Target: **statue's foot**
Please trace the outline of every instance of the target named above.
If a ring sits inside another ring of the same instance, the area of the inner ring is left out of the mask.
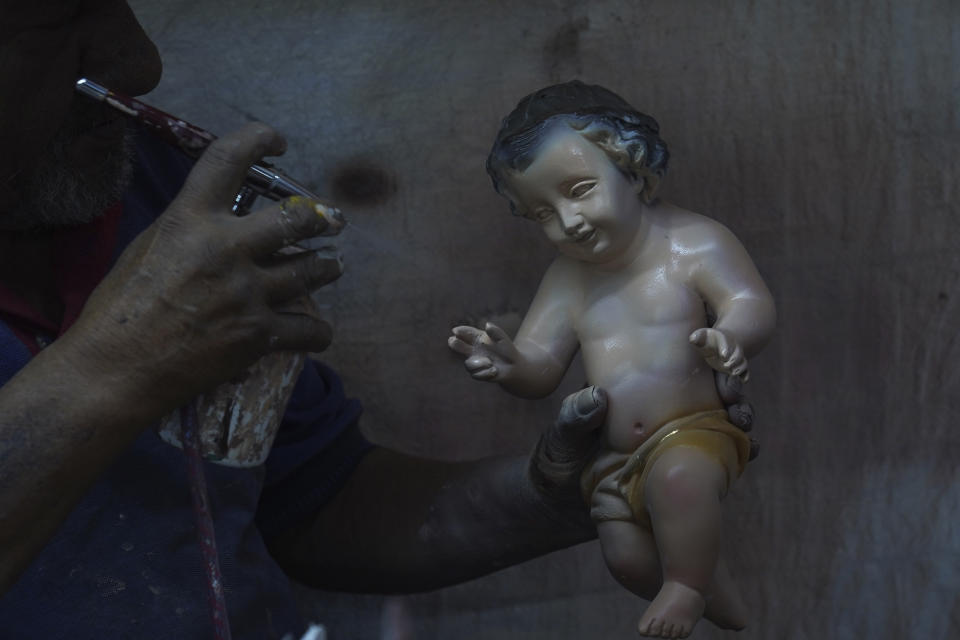
[[[705,601],[702,595],[694,589],[676,581],[666,581],[653,601],[642,616],[638,626],[639,633],[644,636],[663,638],[686,638],[691,633],[694,626],[703,614],[705,607]]]

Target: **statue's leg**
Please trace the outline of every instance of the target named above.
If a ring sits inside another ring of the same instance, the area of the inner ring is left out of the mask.
[[[713,580],[719,557],[722,521],[720,503],[727,486],[727,472],[715,458],[695,447],[677,446],[662,453],[653,464],[646,479],[644,497],[651,520],[662,567],[663,585],[640,621],[639,628],[641,634],[655,637],[678,638],[687,637],[706,609],[706,596]]]
[[[631,592],[647,600],[652,600],[660,588],[662,574],[658,552],[651,532],[631,522],[621,521],[604,521],[597,524],[598,535],[604,559],[613,577]]]

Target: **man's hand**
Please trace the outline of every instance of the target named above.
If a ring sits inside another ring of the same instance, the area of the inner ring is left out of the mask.
[[[262,208],[243,218],[232,214],[231,205],[249,165],[264,156],[281,154],[286,147],[283,138],[264,124],[252,124],[214,142],[196,164],[179,195],[162,216],[127,248],[115,267],[91,297],[74,327],[68,334],[89,366],[115,372],[140,391],[150,390],[160,396],[166,411],[198,393],[230,378],[268,352],[284,350],[322,351],[331,342],[330,325],[294,304],[297,300],[339,277],[342,269],[338,258],[323,252],[280,253],[294,243],[340,227],[323,214],[324,210],[308,199],[294,198]]]
[[[743,383],[740,378],[718,371],[714,372],[717,389],[721,400],[724,404],[728,414],[728,418],[730,422],[747,433],[752,429],[753,417],[753,407],[746,399],[742,391]]]
[[[566,397],[563,402],[556,422],[543,433],[530,459],[528,474],[532,485],[548,506],[570,518],[590,527],[587,509],[582,500],[580,489],[580,477],[585,467],[600,447],[600,429],[605,419],[608,406],[606,393],[598,387],[589,386]]]
[[[714,370],[741,378],[745,382],[749,380],[748,364],[743,349],[732,336],[720,330],[712,328],[700,328],[690,334],[689,340],[700,352],[706,361]]]
[[[329,590],[353,589],[369,592],[423,591],[461,582],[555,550],[596,538],[596,529],[580,496],[579,475],[596,449],[606,409],[606,393],[592,387],[568,396],[555,423],[545,431],[531,456],[499,457],[467,462],[444,462],[413,457],[379,447],[366,455],[338,495],[309,520],[302,521],[272,542],[270,550],[286,571],[305,584]]]
[[[751,432],[754,416],[753,408],[742,392],[743,381],[738,377],[715,371],[715,379],[719,395],[725,406],[730,422],[745,432]],[[759,444],[757,440],[751,437],[750,439],[751,447],[749,459],[753,460],[759,454]]]
[[[465,365],[472,378],[483,381],[501,381],[508,377],[512,369],[523,357],[507,334],[499,327],[492,323],[486,323],[484,331],[467,325],[452,328],[453,335],[448,338],[448,346],[454,351],[466,356]]]
[[[287,349],[320,351],[331,341],[328,324],[292,303],[341,275],[339,260],[311,251],[287,256],[280,251],[300,240],[341,226],[317,214],[313,203],[301,199],[265,207],[242,219],[231,213],[231,204],[249,165],[263,156],[283,153],[284,139],[263,124],[252,124],[215,142],[196,164],[180,194],[161,217],[132,243],[91,296],[78,320],[64,335],[38,354],[0,390],[0,548],[0,594],[13,582],[97,478],[145,427],[196,395],[236,375],[267,352]]]
[[[601,445],[600,430],[606,417],[608,398],[603,390],[595,386],[589,386],[564,398],[557,420],[541,437],[530,460],[529,475],[533,486],[549,505],[578,517],[586,517],[587,511],[580,494],[580,477],[585,467]],[[742,381],[737,377],[716,371],[715,376],[718,391],[731,423],[747,432],[751,431],[753,420],[753,409],[742,393]],[[758,444],[751,439],[751,459],[757,456]]]

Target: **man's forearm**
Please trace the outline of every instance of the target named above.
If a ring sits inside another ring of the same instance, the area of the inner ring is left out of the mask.
[[[502,458],[463,463],[449,463],[419,459],[385,450],[370,452],[337,497],[315,519],[287,533],[273,544],[274,553],[283,566],[298,580],[316,587],[371,592],[407,592],[433,589],[477,577],[545,553],[591,539],[596,534],[582,503],[563,510],[547,504],[529,482],[526,457]]]
[[[45,544],[99,475],[150,421],[153,408],[147,398],[129,398],[129,382],[77,369],[65,337],[64,344],[55,344],[37,356],[0,390],[0,594],[6,591]]]

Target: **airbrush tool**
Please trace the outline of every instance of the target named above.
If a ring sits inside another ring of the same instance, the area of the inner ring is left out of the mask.
[[[81,78],[76,83],[76,89],[80,94],[103,103],[145,126],[152,133],[195,160],[217,138],[212,133],[136,99],[115,92],[86,78]],[[345,221],[339,209],[322,202],[320,197],[270,163],[261,160],[249,167],[242,186],[233,203],[233,209],[239,216],[249,212],[257,195],[273,200],[281,200],[288,197],[297,196],[308,198],[318,203],[319,211],[329,222],[329,227],[322,235],[335,235],[343,228]]]

